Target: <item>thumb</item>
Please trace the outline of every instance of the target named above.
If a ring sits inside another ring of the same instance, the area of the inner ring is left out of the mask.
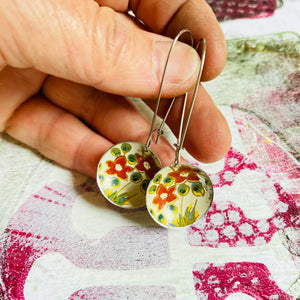
[[[106,7],[100,7],[94,0],[69,0],[61,1],[47,0],[43,1],[35,0],[13,0],[9,1],[2,1],[0,12],[0,66],[6,64],[19,68],[25,68],[32,67],[45,73],[77,82],[93,86],[106,92],[123,95],[150,98],[156,96],[160,83],[165,63],[172,41],[171,39],[145,31],[138,26],[127,16]],[[182,43],[177,43],[172,53],[165,80],[163,91],[163,96],[168,97],[182,94],[191,88],[196,79],[200,61],[197,52],[187,45]]]

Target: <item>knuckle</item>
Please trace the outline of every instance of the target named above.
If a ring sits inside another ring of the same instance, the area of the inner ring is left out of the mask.
[[[96,78],[103,80],[111,80],[116,72],[116,70],[123,62],[125,56],[129,53],[132,46],[130,39],[130,33],[126,29],[126,25],[122,21],[122,17],[119,17],[118,14],[111,9],[106,7],[100,7],[96,21],[94,30],[96,38],[96,48],[94,52],[96,56],[97,65],[100,65],[100,70],[97,70]],[[98,51],[100,48],[100,53]]]

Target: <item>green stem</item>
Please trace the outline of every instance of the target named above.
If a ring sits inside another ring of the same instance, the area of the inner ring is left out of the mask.
[[[128,183],[121,188],[118,192],[120,192],[130,184],[132,183],[130,182]]]
[[[182,225],[183,215],[183,197],[182,195],[181,206],[180,210],[181,216],[180,221],[180,225]]]

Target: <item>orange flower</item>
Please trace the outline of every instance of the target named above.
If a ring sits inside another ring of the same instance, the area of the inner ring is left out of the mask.
[[[181,183],[185,181],[186,180],[192,182],[197,182],[199,179],[197,175],[198,169],[192,168],[188,166],[184,165],[181,165],[178,170],[173,172],[170,172],[168,175],[176,179],[176,183]]]
[[[152,179],[159,169],[156,164],[156,162],[152,155],[148,155],[144,160],[143,157],[137,153],[136,154],[136,155],[138,162],[136,166],[136,169],[140,171],[144,171],[149,179]]]
[[[158,209],[160,210],[165,207],[166,203],[172,202],[173,201],[177,199],[177,196],[174,194],[175,186],[171,186],[170,188],[165,188],[167,187],[161,184],[162,185],[159,185],[156,191],[157,195],[155,196],[153,200],[153,204],[158,204]]]
[[[122,156],[118,156],[114,161],[107,161],[106,163],[109,168],[106,171],[107,174],[112,175],[118,175],[116,176],[122,179],[127,179],[127,172],[133,171],[132,170],[132,168],[128,166],[126,166],[126,158],[124,155],[120,155]]]

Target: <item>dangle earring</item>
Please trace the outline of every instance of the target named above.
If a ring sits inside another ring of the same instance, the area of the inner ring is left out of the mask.
[[[154,220],[160,225],[167,228],[181,228],[191,225],[204,216],[212,204],[213,196],[213,187],[210,179],[206,173],[197,167],[179,163],[180,155],[190,119],[198,88],[200,83],[205,59],[206,47],[206,43],[205,39],[201,39],[197,45],[196,51],[202,43],[201,64],[193,96],[185,123],[185,126],[183,130],[184,116],[187,99],[187,94],[185,95],[181,120],[178,139],[176,146],[175,163],[164,168],[157,172],[153,179],[149,183],[146,194],[146,203],[148,211]]]
[[[145,144],[134,141],[118,143],[105,152],[99,162],[97,170],[97,183],[101,192],[105,198],[113,204],[120,207],[132,209],[142,207],[146,205],[146,191],[150,181],[161,168],[161,164],[159,159],[150,148],[151,140],[154,133],[157,132],[157,140],[163,133],[162,128],[174,102],[174,97],[164,119],[161,124],[158,130],[154,128],[160,101],[163,84],[169,59],[176,42],[184,32],[190,33],[192,43],[192,36],[189,31],[183,30],[174,40],[170,49],[163,73],[156,106],[148,138]]]
[[[132,209],[145,206],[145,193],[148,185],[153,176],[161,167],[160,161],[154,153],[142,143],[132,141],[119,143],[110,148],[102,157],[99,162],[97,172],[97,184],[104,197],[113,204],[120,207]]]

